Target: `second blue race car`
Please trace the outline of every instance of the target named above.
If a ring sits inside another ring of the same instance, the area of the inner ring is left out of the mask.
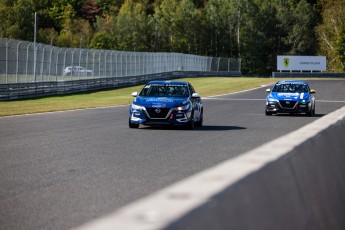
[[[203,104],[200,96],[194,89],[190,83],[177,81],[151,81],[145,85],[139,94],[136,92],[132,93],[132,96],[135,97],[130,106],[129,113],[129,128],[137,128],[141,125],[178,125],[183,126],[189,129],[192,129],[196,126],[201,127],[203,123]]]
[[[284,81],[278,81],[274,86],[272,90],[268,89],[265,91],[269,93],[266,99],[266,107],[265,114],[270,115],[280,113],[288,113],[293,114],[300,113],[304,113],[309,116],[315,115],[315,90],[311,89],[307,83],[307,82],[299,80],[286,80]]]

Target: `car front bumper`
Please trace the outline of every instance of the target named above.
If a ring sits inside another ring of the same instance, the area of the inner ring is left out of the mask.
[[[279,102],[266,102],[266,110],[267,112],[276,113],[306,113],[311,111],[311,103],[307,103],[294,102],[294,105],[288,107],[283,105]]]
[[[130,119],[131,123],[137,124],[148,125],[186,125],[191,119],[191,111],[176,111],[175,109],[171,109],[165,116],[161,118],[157,118],[150,116],[150,114],[145,110],[131,110],[130,113]]]

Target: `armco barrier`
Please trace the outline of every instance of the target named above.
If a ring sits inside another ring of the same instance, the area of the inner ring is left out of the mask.
[[[242,74],[236,71],[230,72],[214,72],[206,71],[208,72],[186,71],[177,71],[173,72],[169,72],[143,75],[122,77],[100,78],[78,80],[60,81],[37,82],[23,83],[12,83],[0,84],[0,101],[4,101],[30,98],[47,96],[71,94],[105,89],[111,89],[132,86],[146,83],[151,80],[160,79],[174,79],[186,77],[218,76],[225,76],[229,77],[234,76],[239,76]]]
[[[78,230],[135,229],[172,229],[207,230],[211,229],[260,230],[300,230],[306,230],[345,229],[345,107],[317,120],[310,124],[240,156],[186,179],[156,193],[131,204],[106,217],[79,227]]]

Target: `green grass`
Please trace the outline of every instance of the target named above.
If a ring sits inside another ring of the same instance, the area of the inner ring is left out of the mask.
[[[0,116],[4,116],[45,112],[90,108],[121,105],[129,105],[132,99],[131,93],[135,91],[139,91],[143,86],[137,86],[133,87],[130,87],[118,89],[95,92],[62,96],[54,96],[42,98],[11,101],[0,102]],[[258,87],[265,84],[273,83],[279,80],[275,78],[249,78],[241,77],[237,78],[217,77],[207,77],[205,78],[194,78],[178,79],[182,81],[187,81],[191,83],[195,89],[202,97],[230,93]]]

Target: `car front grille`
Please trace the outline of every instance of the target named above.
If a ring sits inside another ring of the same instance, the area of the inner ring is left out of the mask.
[[[282,108],[286,108],[290,109],[294,108],[294,107],[297,102],[295,101],[284,101],[280,100],[279,102]]]
[[[167,116],[170,110],[169,108],[146,108],[146,110],[148,114],[151,119],[165,119]]]

